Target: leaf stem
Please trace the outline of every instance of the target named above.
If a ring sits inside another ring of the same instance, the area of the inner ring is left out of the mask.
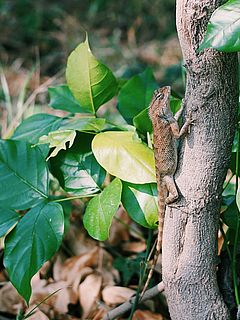
[[[69,197],[63,198],[52,200],[52,202],[58,202],[71,201],[71,200],[84,198],[93,197],[97,195],[98,194],[91,194],[89,195],[82,195]]]

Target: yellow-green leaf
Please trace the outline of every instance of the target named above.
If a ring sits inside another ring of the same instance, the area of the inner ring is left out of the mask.
[[[51,132],[47,135],[43,135],[45,136],[40,137],[39,142],[35,145],[44,144],[49,144],[49,147],[52,148],[54,147],[54,149],[51,153],[47,159],[47,160],[52,157],[56,156],[61,149],[66,150],[66,143],[69,142],[69,148],[71,147],[73,143],[76,136],[76,134],[75,130],[58,130],[56,131]]]
[[[66,73],[66,77],[68,85],[75,98],[79,101],[82,108],[86,113],[90,113],[94,114],[97,109],[102,105],[109,100],[116,94],[117,88],[117,82],[111,70],[106,66],[97,60],[92,53],[89,47],[88,39],[86,38],[85,42],[81,43],[70,55],[68,59]]]
[[[102,167],[111,174],[125,181],[133,183],[142,184],[152,182],[156,182],[155,173],[155,166],[153,150],[149,148],[139,140],[133,132],[113,132],[106,132],[98,134],[95,136],[92,142],[92,149],[95,157]]]

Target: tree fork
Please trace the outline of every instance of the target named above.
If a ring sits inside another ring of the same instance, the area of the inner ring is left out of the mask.
[[[192,118],[196,121],[190,133],[184,140],[181,146],[176,181],[182,199],[172,207],[168,207],[166,211],[163,240],[163,281],[172,320],[203,320],[212,319],[225,320],[229,319],[229,312],[224,303],[218,288],[216,276],[217,258],[217,235],[222,187],[231,155],[231,147],[234,135],[237,115],[238,95],[238,62],[236,53],[222,53],[212,49],[207,49],[201,52],[197,51],[206,31],[208,21],[213,11],[219,7],[223,1],[215,0],[177,0],[177,28],[187,74],[185,99],[186,105],[186,112],[192,111]]]

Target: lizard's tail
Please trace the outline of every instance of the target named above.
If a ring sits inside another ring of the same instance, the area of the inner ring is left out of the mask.
[[[158,233],[156,246],[156,250],[147,279],[141,294],[140,299],[142,298],[144,294],[148,287],[150,281],[152,277],[160,252],[162,246],[163,232],[164,219],[165,209],[165,198],[166,200],[165,190],[161,190],[158,190]]]

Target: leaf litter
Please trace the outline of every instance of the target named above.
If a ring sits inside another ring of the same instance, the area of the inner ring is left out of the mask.
[[[61,320],[101,320],[107,312],[126,301],[136,293],[137,284],[134,273],[130,273],[128,286],[122,281],[122,271],[113,266],[115,258],[128,259],[136,259],[139,254],[141,255],[146,248],[144,237],[140,228],[129,217],[123,208],[120,207],[113,221],[109,239],[104,242],[97,242],[88,236],[82,226],[81,221],[81,214],[70,217],[70,226],[66,234],[61,248],[51,261],[46,262],[39,272],[34,276],[31,283],[33,291],[28,309],[23,300],[18,294],[16,290],[8,280],[6,272],[4,269],[0,272],[0,314],[3,312],[16,316],[21,309],[25,315],[30,312],[35,308],[34,313],[27,319],[34,320],[48,320],[52,319]],[[134,312],[133,320],[137,320],[154,319],[158,320],[167,319],[158,314],[155,307],[151,304],[146,303],[144,306],[147,310],[138,310]],[[137,273],[136,265],[133,265]],[[117,319],[124,319],[123,316]]]

